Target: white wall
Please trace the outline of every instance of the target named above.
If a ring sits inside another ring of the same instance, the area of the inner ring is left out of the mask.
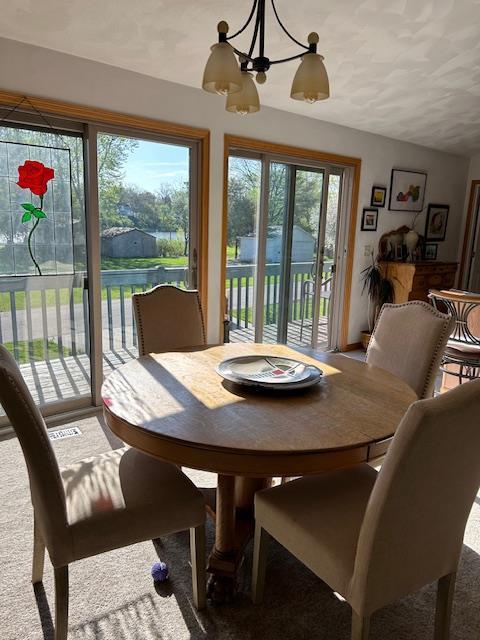
[[[447,239],[439,248],[439,260],[457,260],[460,228],[463,216],[468,160],[422,147],[265,107],[257,114],[241,118],[227,113],[220,98],[186,86],[170,83],[110,66],[0,38],[0,88],[19,92],[211,129],[209,252],[209,341],[217,340],[220,297],[221,230],[223,175],[223,135],[228,133],[362,158],[362,168],[349,330],[349,343],[359,340],[359,331],[365,327],[366,300],[361,297],[360,273],[368,259],[364,257],[364,245],[369,244],[376,246],[380,235],[386,231],[411,222],[412,215],[380,210],[377,234],[359,231],[362,207],[369,205],[372,184],[389,186],[391,167],[428,171],[426,202],[446,203],[451,205]],[[322,102],[311,107],[321,113]],[[417,227],[423,230],[424,216]]]
[[[470,159],[469,170],[467,189],[471,188],[470,187],[470,182],[473,180],[480,180],[480,153]]]

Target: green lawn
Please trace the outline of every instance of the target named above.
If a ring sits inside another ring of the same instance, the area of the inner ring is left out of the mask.
[[[45,344],[43,339],[37,339],[29,343],[26,341],[18,341],[18,353],[17,362],[20,364],[27,364],[31,359],[35,361],[43,361],[45,358],[44,344]],[[48,357],[50,359],[58,358],[60,355],[60,351],[56,342],[52,340],[47,341]],[[7,342],[2,344],[14,355],[14,349],[13,342]],[[68,356],[72,354],[71,350],[66,347],[63,347],[63,356]]]
[[[184,256],[176,258],[160,258],[156,257],[150,258],[110,258],[102,257],[101,262],[101,270],[139,269],[152,268],[160,266],[171,267],[182,266],[186,266],[188,262],[188,258]]]

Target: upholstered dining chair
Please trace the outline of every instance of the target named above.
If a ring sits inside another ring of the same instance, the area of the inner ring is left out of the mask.
[[[366,356],[366,362],[386,370],[407,382],[420,398],[427,398],[433,396],[435,381],[448,338],[453,328],[454,322],[451,317],[435,309],[430,305],[422,301],[412,301],[401,304],[384,304],[381,310],[369,343]]]
[[[414,402],[401,422],[379,473],[366,464],[300,479],[259,492],[255,495],[255,514],[256,522],[252,586],[252,598],[255,603],[262,601],[265,578],[267,531],[350,604],[353,612],[351,640],[368,640],[370,616],[378,609],[438,579],[435,640],[448,640],[456,571],[461,552],[465,525],[480,482],[479,450],[480,380],[474,380],[438,397]]]
[[[55,583],[55,640],[66,640],[68,632],[68,565],[74,561],[178,531],[190,529],[191,553],[194,604],[199,610],[205,604],[205,543],[204,538],[205,508],[202,494],[176,466],[145,455],[134,449],[123,448],[86,459],[60,470],[50,442],[44,421],[25,384],[15,361],[5,347],[0,345],[0,400],[15,431],[23,451],[28,471],[34,515],[34,544],[32,580],[34,584],[42,581],[46,547],[54,569]]]
[[[202,346],[206,345],[206,340],[203,314],[199,294],[197,290],[187,290],[171,285],[164,284],[155,287],[145,292],[131,295],[137,331],[138,350],[140,356],[148,354]]]

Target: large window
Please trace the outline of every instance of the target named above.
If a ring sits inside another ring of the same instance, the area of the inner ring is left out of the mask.
[[[298,347],[314,347],[327,348],[331,346],[330,331],[331,309],[337,248],[339,204],[343,171],[341,167],[318,164],[309,166],[284,158],[235,151],[229,157],[226,268],[226,289],[231,341],[281,342]]]
[[[195,273],[191,248],[196,246],[191,210],[196,199],[190,178],[195,171],[195,159],[190,146],[153,141],[141,138],[101,132],[97,136],[99,212],[100,216],[100,236],[104,369],[106,373],[119,363],[137,356],[136,332],[131,302],[131,294],[149,289],[155,285],[169,283],[182,287],[195,286]]]
[[[130,295],[164,282],[202,290],[206,275],[203,259],[202,230],[205,203],[202,159],[207,158],[208,132],[182,127],[182,134],[170,135],[167,125],[145,120],[146,129],[114,128],[116,114],[111,114],[111,126],[69,121],[40,113],[35,109],[0,109],[0,116],[8,116],[0,128],[0,342],[12,353],[35,400],[48,414],[99,403],[103,374],[137,355],[135,329]],[[49,177],[46,191],[23,186],[18,167],[32,168],[33,162]],[[0,408],[0,425],[6,422]]]
[[[85,288],[86,266],[85,194],[84,183],[83,134],[69,131],[41,130],[17,126],[2,126],[0,130],[0,340],[16,358],[29,388],[37,402],[42,405],[90,396],[89,309],[87,292]],[[27,188],[19,187],[19,168],[27,161],[36,161],[55,171],[42,200],[43,218],[39,219],[29,213],[25,206],[40,206],[40,197]]]

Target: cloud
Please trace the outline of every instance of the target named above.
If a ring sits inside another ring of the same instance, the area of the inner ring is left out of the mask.
[[[140,165],[147,167],[147,166],[156,167],[168,166],[169,167],[179,166],[188,167],[188,160],[183,161],[178,161],[174,162],[164,161],[151,161],[139,162]]]
[[[188,172],[180,170],[174,171],[164,171],[146,170],[144,173],[145,177],[150,178],[164,178],[169,177],[184,176],[188,175]]]

